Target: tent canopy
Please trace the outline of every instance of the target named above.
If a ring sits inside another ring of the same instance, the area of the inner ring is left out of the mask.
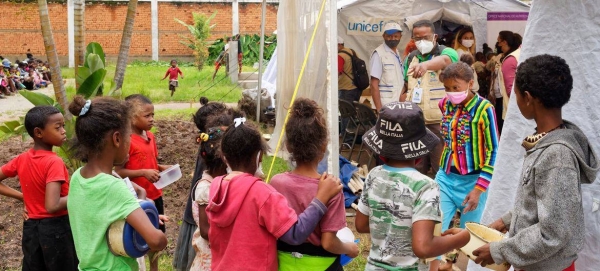
[[[528,12],[530,7],[516,0],[473,0],[469,1],[455,0],[381,0],[377,1],[367,0],[340,0],[338,4],[338,35],[344,39],[346,47],[353,48],[363,59],[368,59],[375,48],[382,43],[381,32],[381,26],[387,21],[391,20],[399,22],[402,26],[404,31],[399,48],[403,48],[411,38],[410,30],[415,22],[425,19],[433,21],[451,22],[453,26],[463,25],[472,27],[476,36],[477,48],[481,48],[482,44],[486,42],[487,32],[487,12]],[[436,29],[437,34],[441,36],[443,29]],[[452,31],[455,29],[446,29]]]

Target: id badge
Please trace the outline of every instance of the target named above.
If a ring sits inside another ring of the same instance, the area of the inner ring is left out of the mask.
[[[414,103],[420,104],[422,102],[422,98],[423,92],[422,88],[419,87],[415,87],[413,91],[412,100],[413,104]]]

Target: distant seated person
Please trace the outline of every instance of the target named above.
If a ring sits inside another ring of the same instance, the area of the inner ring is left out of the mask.
[[[18,70],[21,76],[21,79],[22,83],[25,87],[25,89],[30,90],[34,90],[35,86],[33,81],[33,77],[30,74],[30,68],[28,64],[28,61],[24,60],[20,62],[17,61],[18,66]]]
[[[38,62],[34,60],[29,64],[30,70],[29,68],[29,73],[32,78],[34,85],[34,90],[37,89],[48,86],[47,85],[47,81],[43,80],[43,76],[39,69],[38,68]]]
[[[45,63],[43,60],[39,59],[36,60],[37,64],[37,70],[41,73],[42,77],[43,80],[47,82],[47,84],[50,84],[51,82],[51,75],[49,67],[49,63],[46,61]]]

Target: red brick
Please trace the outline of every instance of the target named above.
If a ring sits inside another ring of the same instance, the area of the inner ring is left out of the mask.
[[[174,20],[179,19],[189,24],[193,23],[193,13],[201,13],[209,16],[215,12],[216,16],[211,22],[216,25],[212,31],[211,40],[231,35],[232,22],[231,3],[178,3],[158,2],[159,26],[159,56],[163,57],[172,56],[191,56],[193,52],[179,41],[185,40],[180,35],[189,36],[189,31],[182,25]],[[38,56],[45,55],[37,4],[33,3],[22,3],[0,2],[3,24],[0,24],[0,40],[9,41],[0,43],[0,55],[23,55],[28,52]],[[97,2],[85,5],[85,36],[86,44],[93,41],[99,42],[103,47],[107,56],[117,56],[127,11],[127,2],[122,2],[106,4]],[[145,57],[150,58],[152,54],[151,39],[151,11],[149,2],[139,2],[137,7],[132,40],[130,50],[130,56]],[[50,3],[48,6],[54,39],[58,55],[63,57],[68,55],[67,22],[67,5],[63,3]],[[260,19],[261,7],[260,3],[239,4],[240,28],[241,34],[260,34]],[[269,35],[276,29],[278,5],[269,4],[267,8],[266,28],[265,33]]]

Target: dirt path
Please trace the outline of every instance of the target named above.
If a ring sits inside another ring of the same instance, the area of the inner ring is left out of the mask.
[[[24,116],[27,111],[34,106],[29,101],[19,94],[14,95],[16,96],[7,96],[6,99],[0,99],[0,123],[10,120],[14,120],[19,118],[20,116]],[[48,87],[35,91],[52,97],[54,96],[53,87]]]

